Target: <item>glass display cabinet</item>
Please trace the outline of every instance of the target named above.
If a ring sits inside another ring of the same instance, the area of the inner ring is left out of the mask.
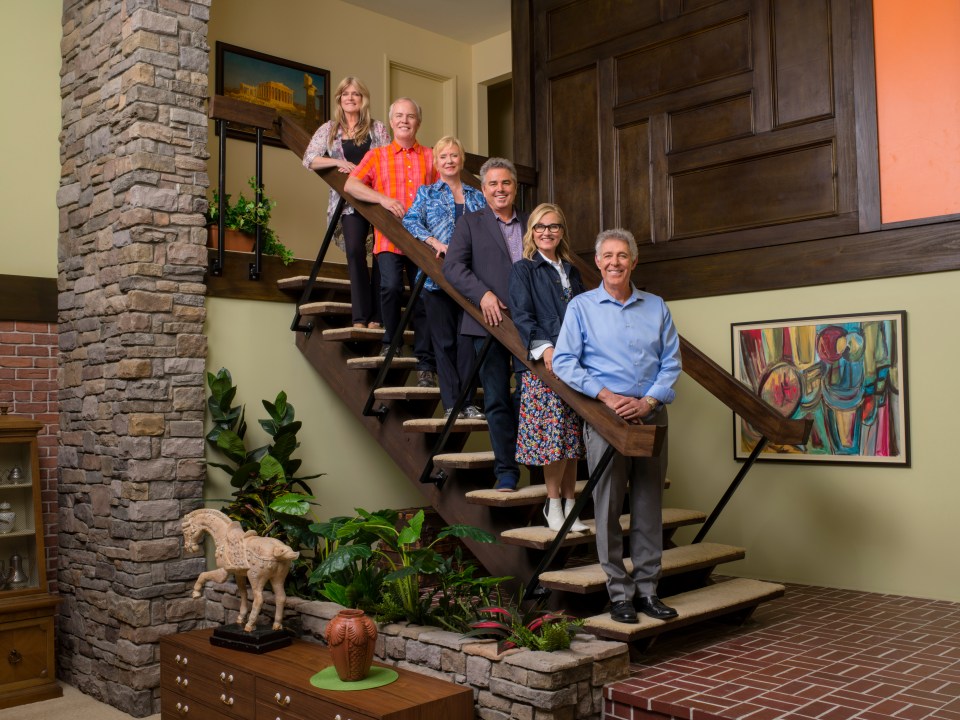
[[[55,679],[54,646],[54,615],[59,599],[48,592],[42,511],[38,443],[38,434],[44,425],[32,419],[8,414],[5,408],[0,408],[0,709],[59,696],[63,693]]]

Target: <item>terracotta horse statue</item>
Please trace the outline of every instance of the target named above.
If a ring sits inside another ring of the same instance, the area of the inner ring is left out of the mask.
[[[261,537],[251,530],[245,532],[239,524],[218,510],[198,509],[187,514],[182,521],[185,549],[191,552],[199,550],[202,535],[204,531],[214,538],[217,569],[201,573],[193,588],[192,597],[199,598],[204,582],[211,581],[223,583],[231,573],[236,581],[240,599],[240,610],[236,623],[244,624],[244,631],[250,632],[254,629],[263,601],[263,591],[268,581],[274,594],[276,607],[273,630],[282,630],[282,620],[286,598],[284,583],[292,562],[299,554],[275,538]],[[253,604],[247,619],[247,579],[253,589]]]

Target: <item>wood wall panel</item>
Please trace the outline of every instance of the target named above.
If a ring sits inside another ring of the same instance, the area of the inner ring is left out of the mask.
[[[831,142],[819,145],[684,173],[672,177],[672,239],[712,234],[779,224],[834,215],[836,211],[836,188],[831,179],[834,174],[834,150]],[[819,182],[798,184],[792,179],[798,176],[820,178]]]
[[[660,2],[640,1],[632,0],[578,0],[546,11],[547,45],[547,60],[553,60],[559,57],[607,42],[626,33],[655,25],[660,21]]]
[[[572,248],[576,253],[586,249],[592,253],[593,241],[600,229],[600,198],[597,190],[600,186],[598,102],[598,72],[596,67],[588,67],[578,72],[554,79],[549,86],[549,104],[551,111],[550,139],[551,157],[549,180],[553,200],[563,209],[568,222]]]
[[[649,123],[644,122],[617,129],[617,156],[618,160],[617,197],[619,211],[617,225],[630,229],[634,234],[638,243],[649,242],[651,238],[651,195]]]
[[[753,133],[753,106],[751,94],[745,94],[740,96],[670,113],[669,152],[676,152],[748,136]]]
[[[833,114],[830,7],[827,0],[774,0],[771,26],[775,84],[775,121],[778,127]],[[803,28],[804,32],[797,32],[797,28]]]
[[[571,220],[573,246],[589,260],[593,233],[620,224],[632,230],[640,243],[639,277],[667,267],[673,281],[661,289],[668,295],[689,297],[960,268],[960,248],[951,248],[939,262],[887,246],[885,233],[857,234],[886,229],[880,222],[871,0],[512,0],[531,22],[514,28],[515,53],[533,50],[527,78],[532,89],[536,156],[533,163],[540,173],[539,199],[560,201]],[[730,272],[732,262],[750,264],[754,258],[773,268],[781,256],[790,273]],[[933,231],[928,220],[915,222],[902,238],[923,237],[917,248],[929,247]],[[832,254],[829,274],[818,263],[834,242],[859,249],[855,262],[849,253]],[[955,235],[960,223],[954,216],[935,219],[944,234]],[[521,130],[515,141],[518,147],[532,141]]]
[[[620,105],[679,90],[751,70],[750,33],[748,18],[739,17],[714,26],[618,57],[616,61],[616,104]]]

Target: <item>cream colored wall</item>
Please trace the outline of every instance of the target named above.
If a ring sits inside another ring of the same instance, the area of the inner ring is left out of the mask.
[[[476,111],[471,82],[474,70],[471,46],[336,0],[288,0],[267,12],[261,0],[213,0],[208,36],[211,50],[211,93],[213,89],[214,48],[217,40],[330,70],[333,88],[346,75],[358,76],[370,87],[373,117],[386,122],[387,109],[392,99],[389,95],[389,61],[457,79],[457,131],[472,152]],[[274,215],[274,227],[281,239],[299,257],[314,258],[325,228],[327,188],[324,182],[301,167],[298,159],[288,149],[267,147],[264,154],[264,173],[267,195],[278,202]],[[245,180],[254,174],[253,143],[230,140],[227,151],[229,161],[227,191],[234,195],[247,188]],[[213,186],[216,182],[217,147],[211,129],[211,158],[208,166]],[[333,246],[329,258],[340,263],[343,255]],[[421,135],[421,142],[431,145],[437,138]]]
[[[475,94],[477,107],[475,132],[472,141],[472,146],[478,154],[488,155],[487,138],[487,103],[486,86],[512,76],[512,58],[511,35],[510,31],[476,44],[472,47],[473,65],[474,69],[471,86]],[[463,138],[466,145],[467,140]]]
[[[208,369],[215,373],[221,367],[228,367],[238,389],[238,404],[246,405],[246,419],[249,427],[247,447],[251,449],[267,443],[268,438],[256,421],[266,416],[260,400],[273,401],[280,390],[286,392],[303,427],[299,434],[301,446],[295,456],[303,459],[301,474],[327,473],[309,482],[321,507],[315,510],[319,518],[352,513],[357,506],[370,510],[424,505],[422,497],[400,473],[390,457],[377,445],[295,347],[293,333],[288,329],[292,316],[292,306],[275,303],[209,298],[207,304]],[[229,498],[232,490],[225,472],[210,468],[204,494],[211,507],[217,507],[216,499]],[[208,451],[208,459],[214,460],[215,456]]]
[[[721,569],[742,576],[960,601],[955,552],[960,543],[956,517],[960,496],[955,449],[956,427],[951,419],[954,399],[960,396],[960,379],[954,369],[960,346],[950,318],[960,299],[960,274],[956,272],[674,302],[669,304],[681,334],[727,369],[732,369],[730,323],[758,320],[896,310],[907,310],[906,353],[912,468],[770,463],[756,463],[707,539],[747,547],[747,559]],[[732,460],[732,414],[684,374],[678,388],[678,398],[670,410],[670,487],[665,504],[711,510],[741,466]],[[684,541],[693,537],[692,529],[677,535]]]
[[[0,46],[0,84],[6,99],[0,131],[0,155],[4,160],[4,172],[0,174],[0,194],[6,207],[4,229],[0,236],[0,274],[55,278],[57,271],[58,216],[56,197],[60,174],[59,150],[60,114],[59,75],[61,63],[60,46],[62,5],[58,2],[23,2],[19,0],[0,0],[0,12],[8,29]]]

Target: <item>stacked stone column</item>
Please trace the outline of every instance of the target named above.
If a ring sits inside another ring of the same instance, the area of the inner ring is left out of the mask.
[[[137,717],[159,711],[159,636],[191,627],[202,614],[202,600],[189,600],[191,582],[204,568],[204,558],[182,559],[179,518],[202,504],[204,379],[206,351],[204,295],[207,132],[204,101],[207,95],[208,49],[206,39],[210,0],[68,0],[64,1],[61,80],[62,108],[59,265],[60,377],[60,523],[59,588],[63,598],[58,635],[60,672],[63,679]]]

